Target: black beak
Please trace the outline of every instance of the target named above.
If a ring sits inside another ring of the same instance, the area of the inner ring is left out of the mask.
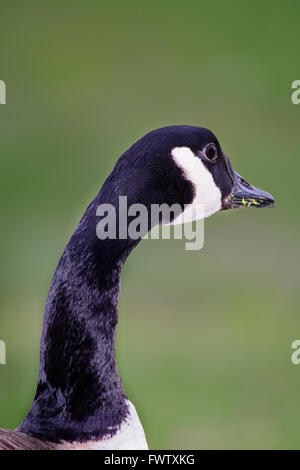
[[[231,193],[226,199],[223,204],[223,208],[226,209],[234,208],[255,206],[256,207],[274,207],[274,198],[270,194],[255,187],[251,185],[246,181],[240,175],[234,171],[234,185]]]

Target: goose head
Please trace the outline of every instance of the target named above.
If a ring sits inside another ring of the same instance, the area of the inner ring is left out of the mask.
[[[189,126],[170,126],[151,131],[139,140],[122,155],[104,186],[102,196],[106,193],[106,198],[111,200],[112,188],[114,196],[126,195],[128,199],[128,204],[143,204],[150,212],[150,206],[157,204],[175,208],[171,211],[169,220],[160,219],[161,223],[177,224],[201,219],[210,216],[218,211],[242,207],[265,207],[274,205],[274,199],[270,194],[251,185],[232,168],[229,158],[225,155],[217,138],[211,131],[203,127]],[[149,218],[150,228],[155,225]]]

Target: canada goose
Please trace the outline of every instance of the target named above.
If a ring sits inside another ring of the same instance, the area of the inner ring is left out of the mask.
[[[191,208],[202,204],[205,218],[223,209],[247,206],[272,206],[274,202],[272,195],[253,187],[233,170],[215,135],[207,129],[193,126],[171,126],[152,131],[140,139],[121,156],[99,193],[87,209],[69,242],[58,264],[46,303],[40,352],[40,366],[37,390],[30,412],[16,431],[0,430],[0,448],[8,449],[148,449],[143,429],[133,404],[128,400],[119,375],[115,357],[115,345],[121,270],[126,259],[141,238],[125,237],[99,239],[95,229],[100,219],[98,209],[101,204],[110,204],[118,210],[120,196],[127,196],[129,204],[142,203],[149,209],[152,204],[179,204],[182,212],[173,216],[172,223],[184,213],[188,213],[188,221],[193,219]],[[117,224],[121,223],[117,214]]]

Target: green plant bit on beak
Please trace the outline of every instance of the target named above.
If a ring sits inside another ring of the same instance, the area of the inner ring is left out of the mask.
[[[245,206],[251,207],[249,206],[254,205],[259,206],[260,204],[257,200],[253,198],[251,199],[245,200],[245,198],[242,199],[242,204]]]

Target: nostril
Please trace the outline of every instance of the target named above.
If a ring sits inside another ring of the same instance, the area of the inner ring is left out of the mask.
[[[242,178],[241,177],[240,181],[242,185],[248,189],[252,189],[252,187],[247,181]]]

